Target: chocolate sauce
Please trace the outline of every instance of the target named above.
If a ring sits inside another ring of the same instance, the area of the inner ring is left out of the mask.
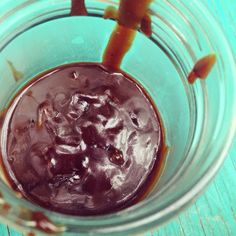
[[[1,192],[0,193],[0,211],[2,214],[6,214],[11,208],[11,205],[5,202],[5,201]]]
[[[151,37],[152,34],[151,19],[150,15],[147,12],[141,21],[140,25],[140,29],[147,37]],[[103,17],[105,19],[110,19],[117,20],[118,18],[118,11],[115,7],[111,6],[110,6],[105,9]]]
[[[121,25],[117,24],[115,29],[112,34],[103,56],[103,64],[107,67],[113,70],[118,70],[125,55],[131,47],[136,34],[136,30],[131,29]]]
[[[39,230],[43,231],[44,233],[51,234],[55,234],[60,232],[59,228],[52,223],[49,219],[49,218],[44,215],[43,213],[39,212],[33,212],[32,214],[31,221],[35,222],[36,224],[35,228],[36,227]]]
[[[71,11],[70,15],[73,16],[84,16],[88,15],[87,10],[85,6],[85,0],[71,0]]]
[[[2,111],[0,111],[0,132],[2,127],[5,117],[5,115],[6,111],[4,110]]]
[[[152,29],[151,25],[152,21],[151,23],[151,18],[149,14],[146,14],[142,20],[141,23],[140,29],[147,37],[151,37],[152,33]]]
[[[5,203],[2,205],[2,209],[7,212],[8,211],[11,209],[11,205],[7,203]]]
[[[216,61],[216,56],[215,54],[211,54],[204,57],[197,61],[192,70],[189,74],[188,76],[188,80],[190,84],[192,84],[194,83],[197,78],[198,80],[198,78],[202,80],[206,79],[209,74],[211,71]]]
[[[17,81],[18,81],[22,79],[23,77],[23,73],[17,70],[14,65],[11,61],[7,61],[7,63],[9,66],[11,70],[13,76],[16,82]]]
[[[5,121],[4,128],[8,132],[5,150],[7,155],[3,157],[7,172],[24,197],[35,203],[52,210],[68,214],[81,215],[98,215],[117,211],[134,204],[146,195],[158,175],[163,162],[164,140],[161,122],[155,107],[143,88],[125,73],[120,71],[112,72],[99,64],[88,64],[79,63],[58,67],[41,75],[27,85],[17,94],[10,107]]]
[[[103,17],[105,19],[110,19],[117,20],[118,16],[118,12],[116,8],[112,6],[109,6],[105,9]]]
[[[147,14],[148,7],[152,0],[141,0],[137,1],[129,0],[121,0],[120,2],[119,9],[117,15],[117,24],[111,36],[103,56],[103,64],[107,67],[111,69],[115,70],[119,69],[122,61],[125,55],[130,48],[134,40],[137,31],[142,23],[143,31],[150,35],[151,35],[151,21]],[[114,10],[110,10],[110,15],[115,17]]]
[[[36,235],[32,232],[30,232],[26,235],[29,236],[34,236]]]

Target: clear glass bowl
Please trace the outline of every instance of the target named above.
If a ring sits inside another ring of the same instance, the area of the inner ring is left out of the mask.
[[[156,0],[150,5],[150,13],[152,17],[153,36],[149,39],[139,32],[130,51],[122,64],[122,68],[138,80],[148,91],[159,109],[163,120],[166,133],[166,142],[169,147],[164,170],[160,179],[151,193],[145,200],[134,206],[117,213],[96,217],[76,217],[55,213],[34,205],[19,197],[8,185],[1,169],[0,192],[0,220],[17,228],[25,233],[32,232],[44,234],[32,218],[34,212],[41,212],[50,219],[52,227],[63,235],[125,235],[136,234],[158,227],[177,214],[185,207],[194,201],[212,179],[222,164],[231,144],[236,129],[236,68],[230,48],[219,26],[204,5],[200,1]],[[86,0],[89,13],[89,17],[69,17],[70,5],[70,0],[8,0],[0,3],[0,102],[0,111],[4,110],[18,89],[33,77],[41,72],[58,65],[79,61],[99,62],[115,22],[111,20],[104,20],[102,16],[105,8],[111,5],[118,7],[118,1],[108,0]],[[217,54],[217,63],[206,81],[196,81],[193,85],[189,85],[186,79],[196,60],[212,52]],[[4,146],[4,137],[7,133],[1,132],[1,146]],[[13,75],[17,72],[17,81]]]

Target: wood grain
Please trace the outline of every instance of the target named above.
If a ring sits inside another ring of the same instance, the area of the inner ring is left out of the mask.
[[[236,138],[230,153],[216,178],[203,195],[196,201],[194,205],[180,214],[177,218],[167,225],[155,231],[146,234],[145,236],[155,236],[159,235],[164,236],[178,236],[182,235],[193,236],[236,236],[236,164]]]

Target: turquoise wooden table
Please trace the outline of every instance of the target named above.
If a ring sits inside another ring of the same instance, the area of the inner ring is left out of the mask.
[[[236,137],[233,144],[233,145],[225,162],[214,181],[210,185],[205,193],[189,208],[183,212],[177,217],[164,226],[155,231],[147,233],[145,236],[189,236],[236,236]],[[220,22],[225,31],[227,37],[231,42],[233,49],[236,56],[236,17],[233,17],[236,11],[236,0],[226,0],[222,2],[221,0],[201,0],[208,4],[212,11]],[[22,236],[22,234],[17,232],[5,225],[0,225],[0,236]]]

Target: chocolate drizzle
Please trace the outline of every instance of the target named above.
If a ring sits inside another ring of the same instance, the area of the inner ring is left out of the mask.
[[[152,0],[141,0],[137,1],[129,0],[121,0],[117,14],[114,13],[114,9],[110,9],[105,15],[108,17],[117,17],[117,24],[111,36],[103,56],[103,65],[113,70],[118,70],[121,64],[124,57],[131,47],[133,42],[135,38],[136,32],[142,24],[142,29],[149,37],[151,34],[151,23],[150,18],[147,14],[148,7]]]
[[[211,54],[202,58],[196,62],[192,70],[189,74],[188,77],[188,82],[191,84],[193,84],[198,78],[202,80],[206,79],[209,74],[211,71],[216,62],[216,56],[215,54]]]
[[[73,16],[84,16],[88,15],[88,14],[85,4],[85,0],[71,0],[71,11],[70,15]]]

